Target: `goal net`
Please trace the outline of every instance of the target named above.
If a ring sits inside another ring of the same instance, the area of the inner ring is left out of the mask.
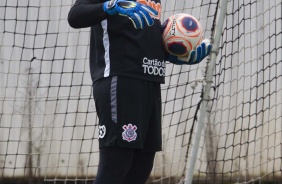
[[[217,56],[214,62],[209,57],[198,65],[182,66],[167,63],[166,83],[162,85],[162,108],[163,122],[162,126],[163,150],[157,153],[151,175],[148,183],[171,184],[184,184],[186,174],[192,171],[193,183],[203,184],[258,183],[278,184],[282,182],[282,35],[281,0],[229,0],[222,30],[217,30],[221,8],[219,0],[162,0],[162,22],[171,15],[178,13],[188,13],[197,18],[203,27],[204,37],[214,41],[214,36],[217,31],[222,31],[219,48],[213,52]],[[92,183],[95,178],[99,158],[98,149],[98,120],[92,94],[92,84],[89,71],[89,28],[81,29],[71,29],[67,22],[67,14],[75,0],[0,0],[0,183],[85,183]],[[192,143],[202,107],[205,109],[204,127],[198,146]],[[212,83],[208,99],[202,99],[206,83]],[[211,63],[215,64],[212,79],[207,81],[206,75]],[[191,156],[192,147],[199,147],[196,156]],[[188,164],[195,160],[195,168],[189,168]],[[204,100],[208,100],[207,107],[200,106]]]

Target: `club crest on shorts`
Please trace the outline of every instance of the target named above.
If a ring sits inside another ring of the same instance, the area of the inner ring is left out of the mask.
[[[104,138],[104,137],[106,133],[106,127],[103,125],[98,127],[99,134],[98,138],[100,139]]]
[[[125,140],[129,142],[134,141],[136,140],[137,136],[136,129],[137,131],[137,126],[130,124],[126,125],[123,126],[124,132],[122,134],[123,140]]]

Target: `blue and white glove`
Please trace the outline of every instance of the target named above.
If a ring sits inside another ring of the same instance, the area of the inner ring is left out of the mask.
[[[118,14],[118,13],[115,7],[116,5],[116,3],[123,1],[127,1],[125,0],[108,0],[110,1],[106,1],[103,5],[103,8],[106,13],[110,15],[113,15]]]
[[[204,58],[210,54],[212,47],[212,46],[209,40],[207,39],[206,39],[202,41],[200,45],[196,47],[196,50],[191,50],[188,57],[181,57],[175,56],[171,54],[168,55],[167,59],[168,61],[177,65],[181,65],[185,64],[188,65],[192,65],[200,63]]]
[[[104,2],[103,7],[104,11],[111,15],[120,14],[118,15],[126,16],[131,20],[133,24],[136,29],[144,29],[146,23],[148,26],[152,26],[154,22],[152,17],[153,16],[158,16],[158,12],[154,9],[149,6],[136,2],[132,1],[118,0],[114,0],[112,4],[110,1]]]

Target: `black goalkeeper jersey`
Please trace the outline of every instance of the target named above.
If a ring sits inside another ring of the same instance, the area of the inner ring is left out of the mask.
[[[126,16],[114,15],[107,15],[103,10],[103,3],[107,0],[76,0],[76,2],[71,9],[68,16],[68,20],[71,27],[76,28],[80,28],[91,27],[90,48],[90,69],[93,82],[105,77],[114,76],[124,76],[136,78],[155,82],[164,83],[165,69],[165,54],[162,46],[161,29],[160,17],[161,9],[160,0],[137,0],[138,2],[149,5],[159,12],[159,17],[154,17],[154,24],[143,29],[135,29],[130,19]]]

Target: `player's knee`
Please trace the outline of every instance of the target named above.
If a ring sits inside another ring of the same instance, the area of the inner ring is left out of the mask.
[[[128,172],[130,168],[134,151],[133,149],[127,149],[110,147],[108,148],[104,148],[100,150],[100,159],[98,168],[98,172],[93,184],[120,184],[121,182]]]

